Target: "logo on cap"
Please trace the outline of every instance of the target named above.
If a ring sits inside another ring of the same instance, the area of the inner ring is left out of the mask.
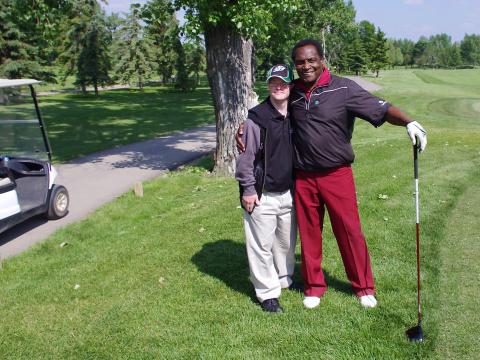
[[[268,71],[267,76],[267,83],[271,77],[277,77],[288,83],[292,82],[293,78],[292,74],[288,65],[284,64],[278,64],[276,65],[275,65]]]

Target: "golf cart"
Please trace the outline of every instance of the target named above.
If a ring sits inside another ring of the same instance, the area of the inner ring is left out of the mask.
[[[57,173],[51,162],[51,149],[44,124],[39,110],[36,96],[33,86],[40,81],[29,79],[18,79],[14,80],[0,79],[0,233],[25,220],[37,215],[42,215],[48,219],[58,219],[63,217],[68,213],[69,197],[67,189],[63,186],[54,183]]]

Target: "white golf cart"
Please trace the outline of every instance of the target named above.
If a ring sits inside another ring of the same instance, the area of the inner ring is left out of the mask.
[[[42,215],[49,219],[58,219],[63,217],[68,213],[69,197],[67,189],[63,186],[54,184],[57,173],[51,163],[51,149],[44,123],[42,119],[33,85],[40,81],[29,79],[22,79],[14,80],[0,79],[0,233],[25,220],[37,215]]]

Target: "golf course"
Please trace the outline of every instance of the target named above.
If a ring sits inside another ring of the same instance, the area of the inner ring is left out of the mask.
[[[352,293],[328,219],[324,228],[323,267],[329,288],[317,309],[304,309],[301,292],[283,291],[280,299],[285,313],[271,314],[261,311],[250,284],[237,182],[231,178],[215,177],[210,171],[214,163],[211,156],[145,184],[142,199],[129,192],[103,207],[84,220],[64,228],[19,256],[0,260],[0,359],[469,359],[478,359],[480,328],[480,301],[478,296],[480,265],[480,69],[450,70],[399,69],[380,72],[380,78],[364,77],[383,88],[375,94],[393,103],[427,129],[428,147],[419,157],[421,275],[424,342],[408,343],[404,331],[417,324],[417,283],[413,157],[412,145],[404,128],[385,124],[377,129],[357,118],[352,143],[357,157],[353,165],[362,227],[369,249],[376,286],[378,307],[364,310]],[[119,145],[140,141],[215,121],[209,89],[205,86],[185,95],[169,87],[151,86],[143,90],[125,89],[102,92],[98,95],[67,94],[39,97],[57,163]],[[300,282],[300,244],[298,240],[296,278]],[[265,97],[266,87],[261,83],[258,92]]]

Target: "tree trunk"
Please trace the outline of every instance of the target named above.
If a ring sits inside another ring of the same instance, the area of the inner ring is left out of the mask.
[[[236,153],[235,137],[239,124],[245,120],[249,108],[256,105],[257,97],[253,89],[254,81],[254,75],[252,69],[253,42],[244,38],[233,29],[222,26],[216,26],[208,25],[205,30],[205,39],[207,63],[207,74],[212,94],[215,113],[217,139],[214,170],[217,175],[226,176],[233,176],[236,165],[235,159]]]

